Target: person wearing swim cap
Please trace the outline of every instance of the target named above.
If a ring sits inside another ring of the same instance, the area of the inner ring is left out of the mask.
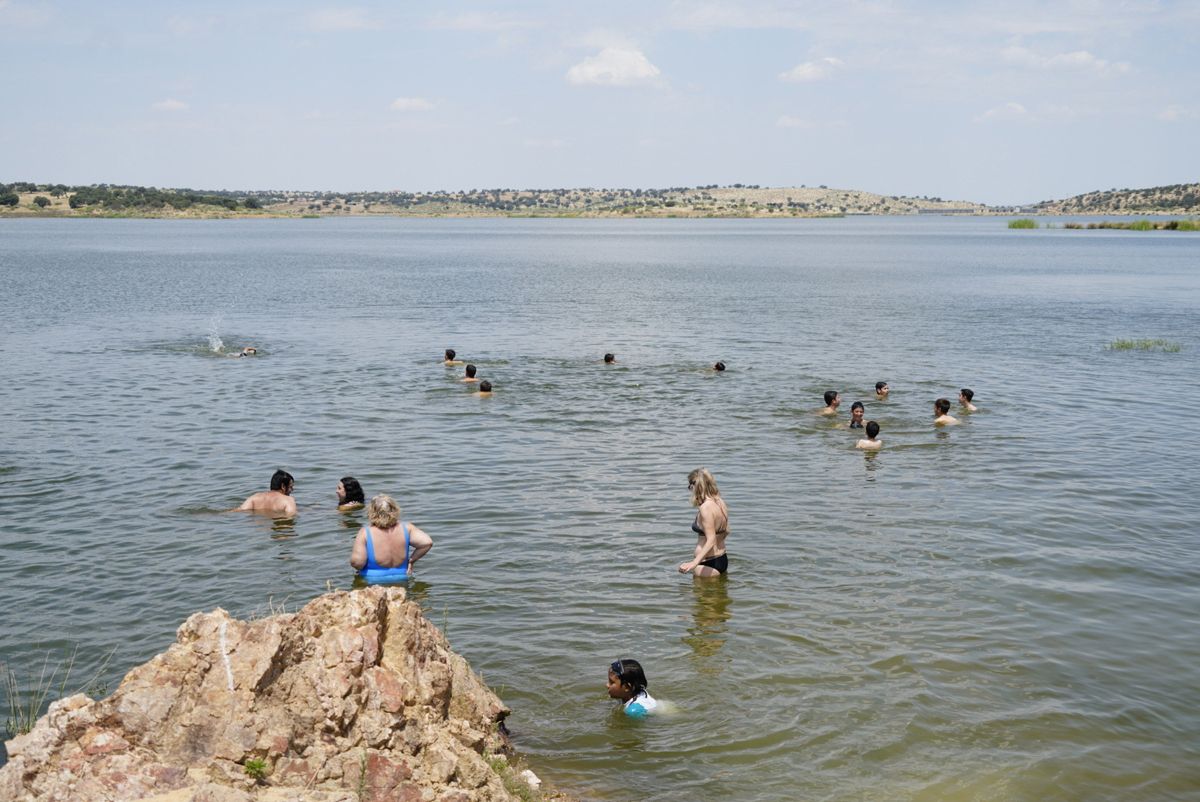
[[[368,523],[357,532],[349,563],[356,569],[357,574],[368,582],[402,582],[412,576],[414,564],[432,549],[432,540],[425,532],[412,524],[402,522],[400,506],[389,496],[381,494],[372,498],[367,508]]]
[[[698,535],[693,560],[680,564],[678,568],[680,573],[691,573],[697,577],[714,577],[727,573],[728,565],[725,543],[728,533],[728,511],[714,478],[705,468],[697,468],[688,475],[688,484],[692,505],[699,508],[691,528]]]
[[[623,712],[627,715],[636,718],[642,718],[658,710],[659,704],[647,691],[648,684],[643,668],[636,659],[619,659],[610,664],[608,672],[607,691],[610,698],[621,700]]]

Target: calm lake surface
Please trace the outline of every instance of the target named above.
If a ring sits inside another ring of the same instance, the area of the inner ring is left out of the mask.
[[[127,670],[165,649],[188,614],[221,606],[241,616],[295,609],[327,589],[350,587],[349,545],[363,517],[336,513],[334,487],[341,475],[358,476],[369,495],[387,491],[436,542],[409,591],[508,705],[515,742],[539,776],[590,800],[1198,800],[1200,792],[1200,507],[1195,501],[1200,367],[1200,235],[1174,232],[1008,231],[1004,219],[853,218],[779,221],[359,220],[190,221],[0,220],[0,658],[25,679],[79,647],[69,691],[97,677],[111,692]],[[694,548],[686,474],[702,464],[714,472],[730,508],[729,575],[698,582],[675,571]],[[607,665],[620,656],[642,660],[654,695],[678,707],[676,714],[636,723],[615,715],[604,689]],[[295,474],[299,515],[288,523],[223,511],[265,486],[277,466]],[[438,359],[451,346],[497,386],[494,398],[478,399]],[[856,399],[882,427],[883,451],[865,456],[844,424]],[[1146,337],[1179,342],[1180,353],[1109,352],[1110,340]],[[963,424],[935,432],[931,402],[949,396]],[[842,391],[839,421],[816,417],[824,389]],[[962,415],[955,398],[971,386],[979,412]],[[262,349],[255,359],[225,358],[247,343]],[[892,385],[887,403],[872,400],[876,380]]]

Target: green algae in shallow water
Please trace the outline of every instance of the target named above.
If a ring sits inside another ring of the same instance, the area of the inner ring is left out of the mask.
[[[1111,342],[1106,348],[1115,351],[1160,351],[1170,353],[1176,353],[1182,350],[1181,345],[1164,339],[1118,339]]]

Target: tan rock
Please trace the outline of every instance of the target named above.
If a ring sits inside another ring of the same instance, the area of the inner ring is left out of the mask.
[[[30,732],[8,743],[9,763],[0,769],[0,799],[18,801],[124,802],[333,802],[337,800],[406,800],[416,802],[512,799],[484,756],[506,748],[498,724],[509,712],[399,588],[371,588],[320,596],[298,612],[250,622],[234,620],[222,610],[192,616],[179,627],[176,643],[164,653],[130,671],[112,697],[97,702],[80,695],[57,701]],[[249,761],[262,762],[262,780],[247,774]]]

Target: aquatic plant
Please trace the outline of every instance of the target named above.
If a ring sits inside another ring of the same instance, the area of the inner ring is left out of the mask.
[[[1107,350],[1120,351],[1159,351],[1169,353],[1176,353],[1182,350],[1181,344],[1159,338],[1157,339],[1116,339],[1107,346]]]
[[[1183,219],[1158,222],[1143,219],[1135,221],[1106,221],[1083,224],[1079,223],[1065,223],[1062,228],[1071,229],[1103,230],[1105,229],[1143,231],[1164,230],[1192,232],[1200,231],[1200,220]]]
[[[1030,218],[1021,218],[1008,221],[1008,229],[1036,229],[1040,226],[1037,221]]]
[[[9,737],[29,733],[48,704],[68,695],[67,689],[78,651],[78,646],[74,646],[67,658],[52,663],[50,651],[45,654],[37,679],[23,689],[23,684],[11,665],[4,665],[0,672],[8,710],[5,720],[5,730]],[[94,673],[77,692],[84,690],[94,698],[107,692],[107,683],[100,680],[99,676],[106,668],[115,650],[115,646],[105,657]],[[55,684],[61,673],[61,680]],[[52,699],[52,693],[57,690]]]

